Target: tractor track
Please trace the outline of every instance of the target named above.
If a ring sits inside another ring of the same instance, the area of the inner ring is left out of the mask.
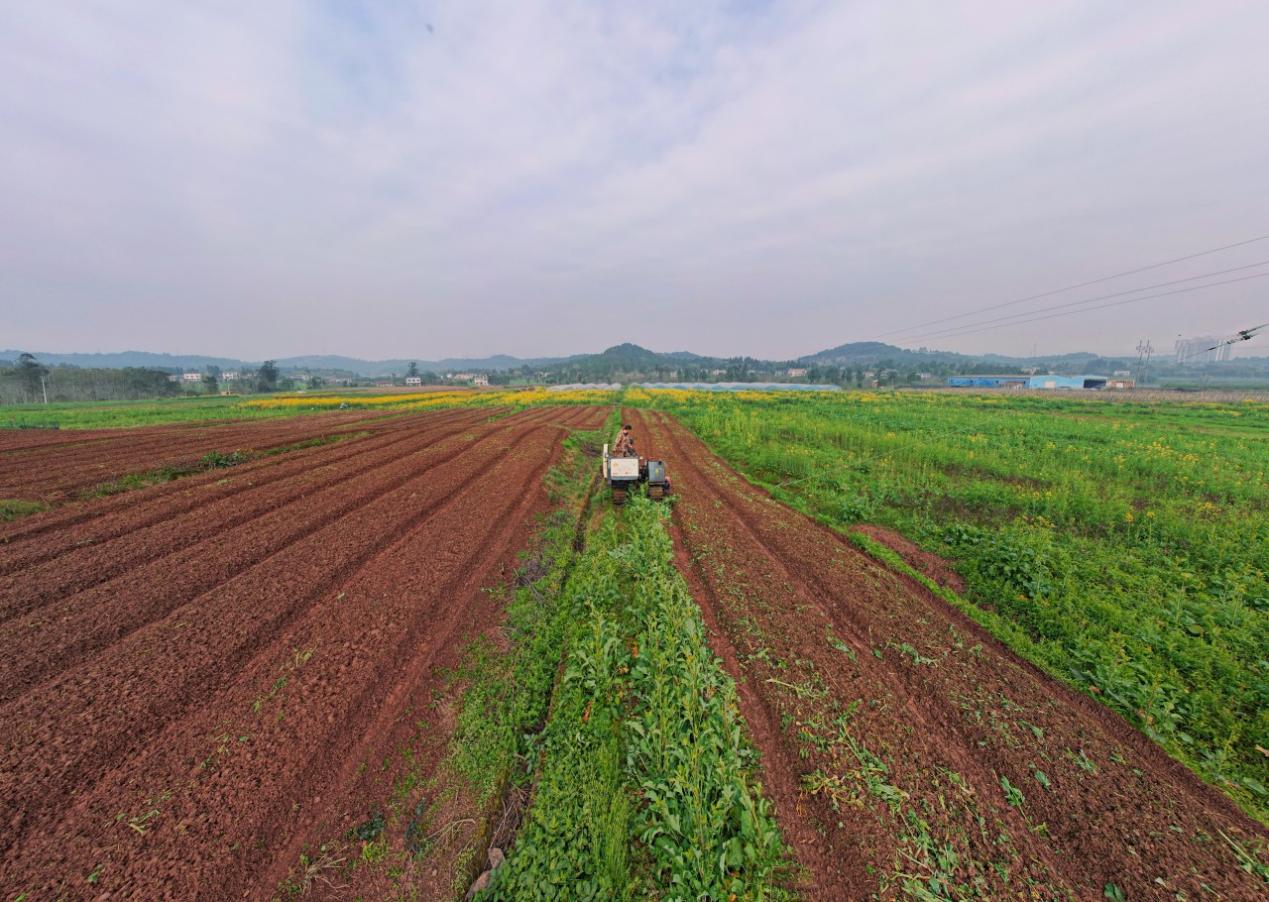
[[[1228,899],[1262,899],[1264,885],[1243,870],[1220,834],[1245,842],[1267,833],[1107,709],[1057,683],[1013,654],[925,588],[876,564],[838,535],[782,506],[737,476],[676,422],[661,414],[632,413],[645,452],[668,457],[676,487],[674,530],[680,564],[713,630],[714,647],[737,682],[741,706],[763,758],[764,779],[786,837],[807,871],[810,897],[854,899],[897,893],[897,876],[887,887],[877,876],[897,867],[920,878],[919,824],[959,854],[961,880],[976,877],[998,897],[1029,891],[1031,898],[1099,898],[1112,883],[1134,899],[1182,892],[1199,899],[1205,885]],[[850,787],[871,751],[889,767],[871,774],[897,792],[887,806]],[[809,789],[828,774],[837,793]],[[1009,802],[1004,787],[1022,788],[1025,802]],[[841,727],[841,706],[858,701]],[[1049,786],[1033,775],[1042,769]]]
[[[503,556],[506,537],[521,528],[531,506],[523,484],[538,484],[566,429],[558,414],[539,410],[498,420],[461,451],[389,489],[376,492],[374,500],[347,511],[202,594],[171,607],[158,598],[127,603],[156,604],[125,634],[0,707],[0,810],[9,829],[2,840],[6,865],[25,862],[21,886],[38,879],[61,879],[71,872],[39,864],[65,858],[55,849],[32,858],[26,852],[56,835],[64,845],[78,828],[90,843],[100,841],[99,829],[72,820],[97,785],[136,787],[132,763],[163,750],[166,735],[185,721],[206,715],[206,701],[247,671],[258,674],[261,658],[286,646],[299,624],[327,622],[325,611],[339,603],[348,586],[386,572],[387,563],[411,542],[424,569],[449,568],[450,577],[427,595],[430,607],[415,607],[413,596],[401,596],[394,603],[418,618],[407,634],[419,638],[432,623],[449,624],[441,632],[448,636],[463,618],[447,608],[451,589],[474,567],[483,573],[492,558],[482,550],[492,540]],[[415,654],[408,642],[385,647],[379,635],[352,664],[390,652],[394,661]],[[477,535],[479,556],[465,557],[442,551],[444,541],[467,547]],[[478,527],[491,513],[498,523],[492,538]],[[522,488],[508,495],[508,485]]]

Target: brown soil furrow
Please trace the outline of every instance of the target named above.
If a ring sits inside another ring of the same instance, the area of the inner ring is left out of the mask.
[[[228,428],[216,426],[179,429],[171,427],[125,429],[115,430],[112,436],[88,443],[68,443],[56,445],[54,459],[67,467],[93,461],[127,450],[139,456],[157,449],[169,449],[186,446],[201,439],[214,441],[222,437],[277,433],[281,423],[281,432],[294,431],[294,420],[289,418],[281,420],[273,420],[238,423]],[[54,475],[61,467],[47,467],[49,447],[39,447],[11,451],[0,458],[0,478],[7,481],[11,476],[28,468],[41,467],[44,475]]]
[[[684,576],[693,598],[697,600],[708,630],[711,648],[735,679],[750,738],[763,752],[763,783],[766,794],[776,802],[777,815],[785,841],[797,851],[799,863],[810,873],[839,887],[843,893],[857,893],[865,897],[873,882],[867,875],[867,855],[848,840],[834,845],[822,841],[816,825],[830,823],[837,818],[822,799],[802,797],[798,780],[801,768],[796,752],[781,740],[780,713],[766,700],[761,683],[744,665],[729,636],[741,627],[715,592],[699,560],[690,557],[687,543],[680,528],[672,524],[670,531],[675,544],[675,563]],[[805,888],[814,891],[814,882]],[[806,809],[817,809],[813,815]]]
[[[236,450],[265,450],[319,435],[338,435],[359,430],[345,423],[319,418],[316,422],[269,428],[208,430],[205,434],[175,438],[161,436],[134,443],[117,443],[106,449],[88,449],[70,454],[39,454],[28,460],[0,467],[0,496],[34,498],[58,502],[70,494],[117,479],[131,473],[192,464],[209,452],[229,453]],[[370,423],[360,428],[372,428],[376,424]]]
[[[15,648],[15,654],[0,660],[0,704],[16,697],[73,666],[92,653],[122,639],[141,627],[202,595],[350,513],[371,504],[408,481],[414,481],[460,455],[466,455],[511,427],[500,425],[486,430],[471,442],[435,444],[347,474],[347,480],[315,490],[288,507],[279,503],[270,511],[217,538],[218,554],[212,555],[198,545],[170,556],[161,557],[102,585],[51,604],[24,617],[0,625],[0,646]]]
[[[0,722],[5,724],[0,762],[0,813],[10,829],[1,841],[6,847],[53,818],[73,795],[124,759],[137,754],[162,725],[198,703],[325,594],[337,589],[401,537],[460,498],[467,487],[480,478],[495,479],[508,458],[504,455],[492,465],[479,453],[455,459],[424,478],[407,482],[372,505],[349,514],[204,596],[134,633],[104,655],[1,707]],[[506,447],[515,448],[538,426],[515,424],[520,428],[506,431]]]
[[[341,442],[298,451],[245,464],[228,471],[214,471],[25,518],[10,531],[0,531],[0,545],[6,552],[0,563],[0,573],[8,573],[53,557],[76,545],[102,541],[135,530],[157,524],[213,501],[256,487],[260,474],[272,479],[284,478],[322,462],[355,457],[362,449]],[[423,427],[437,428],[462,422],[473,425],[487,418],[471,411],[419,414]],[[408,434],[420,425],[408,421],[386,424],[377,435]]]
[[[505,556],[509,541],[542,493],[534,483],[557,456],[559,433],[539,435],[512,452],[521,458],[500,480],[483,482],[449,510],[407,539],[372,572],[366,572],[351,585],[343,602],[328,614],[315,610],[238,681],[228,710],[250,714],[251,699],[293,655],[293,647],[318,649],[288,687],[288,698],[306,714],[303,718],[242,717],[251,731],[250,749],[224,770],[209,775],[175,803],[171,817],[188,825],[182,836],[170,830],[146,846],[147,859],[183,860],[182,847],[204,849],[215,836],[282,837],[241,854],[203,855],[196,868],[181,869],[179,890],[196,895],[209,876],[236,862],[239,879],[218,889],[238,894],[273,890],[311,836],[318,842],[332,837],[316,834],[322,812],[344,814],[352,802],[340,791],[356,783],[365,761],[381,762],[397,752],[391,741],[393,726],[415,727],[409,713],[427,702],[419,690],[429,676],[434,657],[473,616],[458,599],[491,607],[490,600],[477,598],[485,573]],[[216,804],[242,782],[242,774],[258,775],[249,810],[235,811]],[[127,867],[143,888],[149,880],[170,879],[171,870]],[[321,642],[330,635],[349,637],[340,647],[322,649]],[[171,772],[175,776],[188,775],[188,765],[179,758]],[[206,728],[192,735],[198,747],[207,747]],[[293,807],[293,798],[322,799],[310,806]],[[507,484],[533,487],[533,491],[505,492]],[[137,849],[132,837],[118,835],[122,846]],[[423,555],[430,562],[426,569],[415,566]],[[382,807],[387,796],[372,800]]]
[[[83,489],[130,473],[190,462],[211,451],[227,452],[243,448],[262,450],[320,435],[332,435],[378,428],[385,419],[381,416],[374,417],[317,414],[306,416],[206,428],[189,432],[122,430],[118,439],[93,445],[25,453],[0,460],[0,495],[8,493],[15,497],[45,497],[52,501],[75,489]]]
[[[847,899],[864,897],[876,887],[876,878],[869,875],[869,858],[885,858],[895,854],[888,842],[890,831],[884,821],[875,821],[867,810],[857,813],[851,831],[832,829],[842,818],[825,796],[806,797],[797,790],[798,768],[793,773],[769,774],[768,778],[783,790],[794,788],[793,795],[776,794],[792,804],[780,824],[801,837],[798,850],[831,862],[831,882]],[[823,587],[809,583],[793,571],[755,529],[752,519],[726,497],[671,431],[656,428],[653,433],[657,446],[668,449],[677,475],[686,471],[695,497],[729,513],[728,543],[751,575],[760,573],[768,595],[771,587],[784,587],[778,604],[799,613],[804,627],[813,626],[821,637],[833,632],[831,615],[822,600],[826,598]],[[931,768],[941,767],[964,774],[975,766],[963,748],[921,739],[935,735],[921,710],[911,705],[912,700],[897,677],[872,657],[869,642],[854,630],[844,637],[856,651],[854,679],[840,682],[836,688],[847,694],[882,690],[892,704],[902,704],[905,714],[920,720],[916,751]],[[772,690],[749,671],[742,671],[743,679],[759,698],[766,697],[750,722],[774,722]],[[833,667],[824,639],[813,649],[800,649],[796,660],[811,661],[815,672]],[[706,604],[731,588],[725,577],[710,573],[698,560],[697,573],[711,589],[704,600]],[[727,624],[733,632],[741,626],[726,605],[718,605],[706,617]],[[773,751],[787,762],[802,760],[802,750],[783,740]],[[808,841],[806,815],[811,814],[815,831],[828,840],[822,848]],[[681,528],[677,534],[695,554],[708,556],[712,549],[687,540]],[[810,861],[801,862],[813,873],[822,874]],[[1012,821],[1010,812],[998,811],[997,816]],[[765,737],[780,739],[779,730]],[[1013,828],[1027,830],[1021,822]],[[790,680],[773,675],[784,684]]]
[[[170,722],[157,739],[79,797],[61,825],[33,836],[17,858],[38,863],[38,874],[23,875],[25,885],[56,893],[56,886],[36,882],[42,875],[75,873],[82,860],[104,865],[101,890],[141,897],[161,893],[180,898],[270,897],[277,882],[265,870],[296,832],[348,780],[353,782],[364,764],[396,751],[386,740],[398,720],[413,721],[406,699],[430,670],[430,660],[467,616],[453,598],[471,599],[486,572],[508,552],[508,540],[543,494],[538,482],[559,444],[556,430],[541,430],[508,449],[508,467],[487,474],[441,513],[403,535],[368,566],[316,604],[260,652],[202,707]],[[144,836],[113,820],[116,809],[145,805],[150,787],[168,787]],[[281,673],[288,685],[269,696]],[[534,491],[505,492],[510,482]],[[234,737],[224,749],[216,736]]]
[[[1024,885],[1046,889],[1037,897],[1097,897],[1112,883],[1132,898],[1204,892],[1204,885],[1232,899],[1258,898],[1256,879],[1242,871],[1227,843],[1204,840],[1222,833],[1243,842],[1266,832],[1236,811],[1229,800],[1203,785],[1110,711],[1056,683],[1018,658],[924,587],[881,567],[834,533],[783,507],[736,475],[668,417],[635,415],[651,432],[651,446],[668,455],[675,479],[677,540],[694,564],[688,576],[709,587],[701,602],[735,651],[722,657],[737,678],[747,718],[769,726],[776,711],[786,729],[774,742],[765,728],[754,731],[768,771],[797,755],[816,786],[825,774],[843,778],[835,790],[787,795],[787,774],[770,782],[783,825],[808,812],[834,861],[850,847],[871,856],[875,874],[898,866],[918,876],[915,825],[924,822],[935,842],[950,842],[962,859],[979,862],[977,877],[996,895],[1013,895]],[[854,744],[843,754],[847,737],[886,761],[885,780],[905,794],[888,806],[851,796],[848,779],[865,762]],[[858,898],[861,886],[846,890],[814,873],[822,849],[806,842],[800,827],[787,834],[818,884],[817,897]],[[826,726],[844,703],[854,701],[836,749]],[[1012,803],[1001,787],[1023,788],[1026,801]],[[963,866],[956,879],[975,876]],[[830,648],[844,637],[851,647]],[[823,803],[835,798],[840,813]]]
[[[72,535],[64,540],[71,549],[21,570],[16,575],[0,576],[0,621],[105,582],[144,563],[148,564],[222,534],[253,519],[308,495],[391,464],[471,427],[460,425],[445,429],[423,428],[413,431],[398,431],[367,440],[339,454],[312,460],[271,473],[272,479],[248,478],[239,490],[210,500],[183,514],[165,517],[162,522],[82,545]],[[346,465],[351,458],[356,467]]]

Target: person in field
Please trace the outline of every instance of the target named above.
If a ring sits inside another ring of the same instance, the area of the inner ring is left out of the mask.
[[[625,424],[620,431],[614,445],[613,456],[634,456],[636,453],[634,444],[633,431],[631,425]]]

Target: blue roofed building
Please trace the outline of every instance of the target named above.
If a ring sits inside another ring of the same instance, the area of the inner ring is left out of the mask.
[[[1103,389],[1107,387],[1108,377],[1093,375],[1064,376],[1060,375],[1037,375],[1030,377],[1028,387],[1034,389]]]
[[[947,385],[951,387],[972,388],[992,388],[1068,389],[1103,389],[1107,387],[1108,377],[1093,375],[974,375],[952,376],[947,379]]]

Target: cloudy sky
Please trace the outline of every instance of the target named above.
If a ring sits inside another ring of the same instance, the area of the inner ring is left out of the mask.
[[[0,346],[52,351],[158,350],[255,358],[326,352],[372,357],[574,353],[632,340],[655,349],[782,358],[869,338],[958,350],[1130,352],[1142,336],[1169,348],[1176,334],[1224,333],[1269,319],[1269,277],[984,331],[974,323],[1112,294],[1119,300],[1268,272],[1269,240],[933,326],[926,323],[1269,233],[1269,3],[1249,2],[715,2],[228,2],[50,0],[0,4]],[[1118,292],[1239,268],[1133,296]]]

